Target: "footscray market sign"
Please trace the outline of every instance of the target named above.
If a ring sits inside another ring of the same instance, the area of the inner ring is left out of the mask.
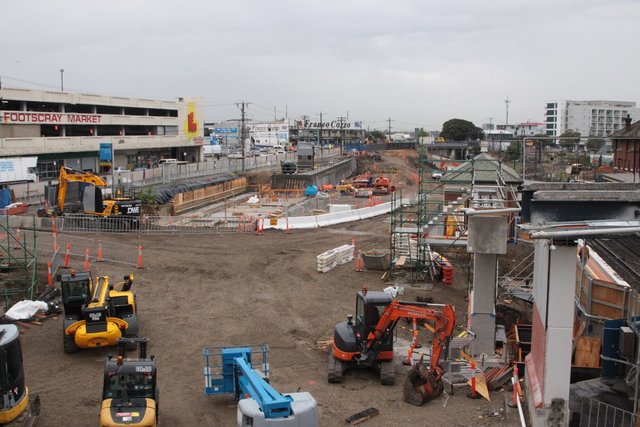
[[[102,115],[92,114],[64,113],[38,112],[3,111],[0,115],[0,122],[7,124],[87,124],[100,124],[102,121]]]

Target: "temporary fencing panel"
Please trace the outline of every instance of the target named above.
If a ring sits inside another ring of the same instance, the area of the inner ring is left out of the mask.
[[[69,253],[72,265],[80,266],[84,262],[86,251],[88,250],[90,262],[95,262],[98,258],[99,251],[104,261],[114,262],[133,266],[137,266],[138,250],[138,246],[72,235],[65,233],[57,233],[55,236],[55,243],[57,243],[57,250],[54,250],[54,236],[52,232],[37,231],[37,237],[38,255],[44,259],[50,259],[52,263],[52,267],[55,275],[55,271],[59,266],[64,265],[64,258],[66,254],[67,245],[69,245]]]

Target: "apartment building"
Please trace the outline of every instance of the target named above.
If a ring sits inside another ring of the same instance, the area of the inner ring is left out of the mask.
[[[589,101],[555,100],[546,102],[545,111],[546,136],[559,136],[569,129],[579,132],[583,136],[605,137],[625,127],[623,119],[628,115],[633,119],[640,117],[640,108],[636,108],[636,102],[595,100]]]

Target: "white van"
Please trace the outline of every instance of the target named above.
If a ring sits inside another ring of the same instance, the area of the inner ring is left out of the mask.
[[[281,154],[285,153],[284,146],[280,145],[274,145],[271,147],[271,151],[277,154]]]
[[[206,145],[204,146],[203,147],[203,153],[205,157],[212,157],[216,155],[222,155],[222,147],[219,145]]]
[[[168,159],[160,159],[158,162],[159,165],[170,164],[187,164],[190,162],[186,161],[180,161],[176,159],[170,158]]]
[[[160,159],[158,162],[159,165],[166,164],[174,164],[178,162],[178,161],[179,160],[170,158],[168,159]]]

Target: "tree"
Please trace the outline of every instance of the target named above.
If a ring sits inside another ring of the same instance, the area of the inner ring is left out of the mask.
[[[481,128],[476,127],[472,122],[461,119],[451,119],[444,123],[441,131],[440,136],[445,138],[446,140],[461,141],[481,139],[484,137],[484,133]]]
[[[589,138],[587,141],[586,146],[589,151],[594,152],[598,152],[603,146],[605,142],[604,139],[600,138]]]
[[[507,148],[506,151],[506,155],[508,160],[515,160],[519,158],[521,153],[520,144],[519,142],[511,142]]]
[[[578,132],[571,129],[567,129],[564,133],[559,136],[565,138],[572,138],[570,139],[561,139],[560,144],[564,147],[566,147],[568,151],[572,151],[575,145],[579,144],[581,134]]]

